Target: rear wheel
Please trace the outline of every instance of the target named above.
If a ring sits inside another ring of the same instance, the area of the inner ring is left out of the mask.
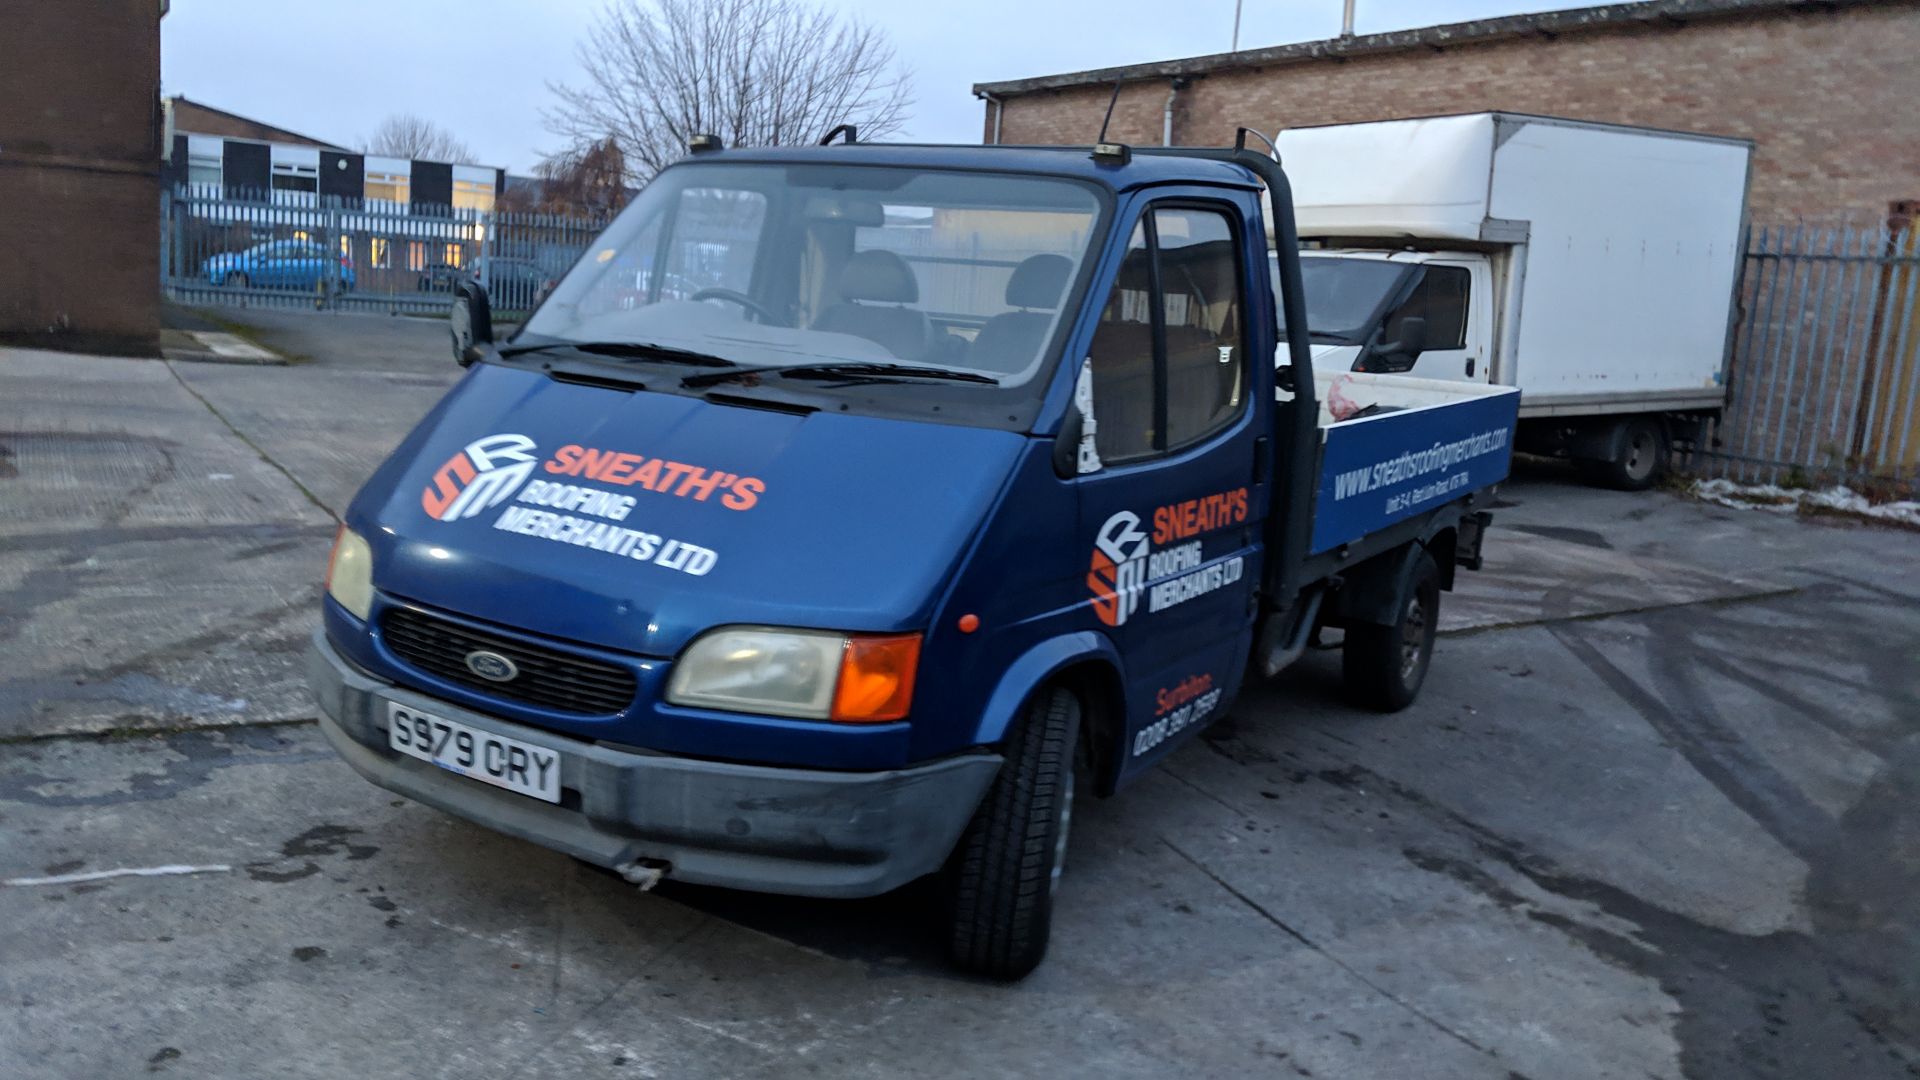
[[[1612,460],[1582,460],[1577,462],[1581,474],[1589,483],[1624,491],[1639,491],[1652,487],[1666,472],[1670,450],[1670,443],[1664,426],[1656,416],[1630,416],[1622,419],[1613,442],[1618,451]]]
[[[1432,557],[1422,552],[1396,622],[1389,626],[1359,624],[1347,627],[1343,648],[1343,678],[1347,694],[1355,704],[1382,712],[1397,712],[1415,701],[1429,668],[1436,635],[1440,598],[1440,574]]]
[[[1001,979],[1018,979],[1032,971],[1046,954],[1054,893],[1064,867],[1074,796],[1074,757],[1081,717],[1080,701],[1066,690],[1051,686],[1037,693],[1004,746],[1005,762],[950,859],[943,878],[948,905],[948,956],[956,968]]]

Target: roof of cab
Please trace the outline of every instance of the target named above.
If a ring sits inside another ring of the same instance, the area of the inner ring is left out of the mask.
[[[689,156],[679,163],[722,162],[785,164],[832,164],[976,170],[1059,176],[1093,181],[1116,190],[1161,183],[1206,183],[1257,189],[1261,186],[1254,174],[1242,165],[1207,158],[1135,152],[1125,164],[1095,159],[1087,147],[966,145],[837,144],[828,146],[778,147],[711,151]]]

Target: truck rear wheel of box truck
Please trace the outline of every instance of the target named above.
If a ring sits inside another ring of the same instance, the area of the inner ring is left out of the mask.
[[[1648,415],[1630,415],[1621,418],[1611,426],[1610,437],[1602,441],[1610,448],[1609,455],[1601,459],[1575,457],[1576,467],[1589,483],[1624,491],[1637,491],[1649,489],[1665,475],[1670,457],[1670,438],[1660,417]]]
[[[964,970],[1001,979],[1018,979],[1032,971],[1044,957],[1049,936],[1053,894],[1064,866],[1074,793],[1074,762],[1081,717],[1080,700],[1062,687],[1046,687],[1037,692],[1003,746],[1004,764],[948,862],[945,885],[949,910],[948,953],[951,963]]]
[[[1431,555],[1420,555],[1394,625],[1356,623],[1347,627],[1343,647],[1343,678],[1347,695],[1355,704],[1383,712],[1396,712],[1410,705],[1417,696],[1428,671],[1435,642],[1440,602],[1440,572]]]

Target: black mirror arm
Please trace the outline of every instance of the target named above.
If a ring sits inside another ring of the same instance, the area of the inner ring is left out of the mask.
[[[460,366],[467,367],[483,357],[493,347],[494,339],[489,296],[486,288],[475,280],[464,278],[453,283],[454,300],[449,317],[455,359]]]
[[[1071,479],[1077,475],[1078,449],[1084,429],[1084,417],[1078,407],[1069,406],[1053,445],[1052,462],[1056,475],[1062,479]]]

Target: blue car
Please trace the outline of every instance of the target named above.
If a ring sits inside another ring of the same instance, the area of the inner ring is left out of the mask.
[[[331,260],[336,258],[324,245],[307,240],[278,240],[259,244],[239,252],[222,253],[211,257],[202,264],[201,275],[214,284],[237,288],[253,287],[313,291],[323,282],[332,280]],[[339,256],[339,283],[344,292],[356,287],[352,260]]]

